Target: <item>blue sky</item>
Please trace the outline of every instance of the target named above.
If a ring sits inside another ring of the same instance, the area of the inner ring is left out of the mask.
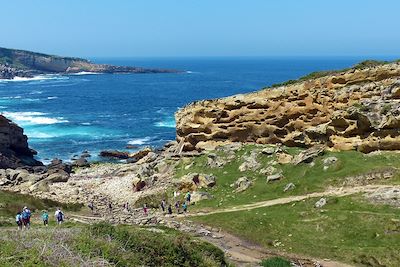
[[[400,56],[400,22],[398,15],[400,8],[400,0],[337,0],[333,1],[317,0],[154,0],[42,0],[38,1],[26,0],[1,2],[0,29],[0,46],[38,51],[63,55],[92,57],[147,56],[376,56]]]

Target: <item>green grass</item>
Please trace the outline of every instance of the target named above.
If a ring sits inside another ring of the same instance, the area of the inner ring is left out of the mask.
[[[261,266],[264,267],[291,267],[291,265],[290,261],[287,260],[279,257],[271,257],[273,258],[266,259],[261,262]]]
[[[53,210],[57,207],[61,207],[63,209],[67,211],[77,211],[81,209],[82,205],[78,204],[65,204],[50,200],[36,198],[28,195],[18,194],[19,193],[0,191],[0,216],[13,216],[25,206],[29,207],[32,212],[38,212],[44,209]]]
[[[321,78],[326,76],[339,74],[343,72],[348,71],[351,69],[362,70],[362,69],[374,67],[387,64],[394,62],[399,62],[399,60],[393,61],[368,60],[366,60],[356,64],[351,68],[346,68],[339,70],[317,71],[306,75],[295,80],[290,80],[280,83],[273,84],[271,87],[273,88],[275,87],[286,86],[310,80],[315,79]]]
[[[18,231],[8,228],[0,228],[0,266],[131,266],[227,266],[223,252],[211,244],[192,238],[187,235],[171,229],[158,229],[142,228],[131,226],[112,226],[108,224],[97,224],[91,226],[75,225],[71,227],[35,227],[27,231]]]
[[[361,196],[338,198],[328,198],[328,204],[321,210],[314,208],[314,203],[319,199],[311,199],[293,204],[288,204],[256,209],[247,211],[216,214],[192,218],[192,220],[221,228],[250,241],[260,244],[267,248],[320,258],[328,258],[362,266],[400,266],[400,260],[400,245],[399,241],[400,235],[400,209],[382,205],[376,205],[369,203]]]
[[[215,209],[228,207],[295,195],[303,195],[308,193],[325,191],[329,186],[342,187],[347,177],[370,172],[400,167],[400,158],[399,154],[392,152],[386,152],[379,155],[367,155],[356,151],[328,152],[316,159],[314,167],[305,163],[295,166],[291,164],[276,165],[275,167],[282,170],[285,178],[279,181],[267,183],[266,176],[259,173],[260,169],[267,167],[270,162],[275,159],[275,156],[267,156],[260,153],[258,160],[263,166],[256,171],[250,171],[240,172],[238,169],[242,162],[241,156],[246,153],[248,154],[253,150],[262,148],[247,144],[244,148],[236,152],[235,160],[227,164],[222,168],[211,168],[207,166],[207,156],[205,155],[192,159],[186,159],[181,161],[176,168],[176,179],[188,173],[193,172],[213,174],[217,177],[216,185],[212,188],[199,190],[210,192],[214,197],[212,200],[205,200],[196,204],[192,209]],[[234,193],[230,185],[242,176],[246,176],[254,181],[252,186],[245,191],[240,193]],[[323,171],[323,159],[332,156],[339,158],[337,162],[327,170]],[[400,183],[400,178],[398,174],[394,177],[388,180],[384,180],[374,181],[377,183]],[[284,187],[289,183],[294,183],[296,187],[293,191],[283,192]],[[299,153],[300,149],[296,148],[286,148],[287,152],[293,155]],[[186,171],[185,166],[191,165],[193,161],[195,163]],[[225,155],[221,152],[216,152],[220,157]]]

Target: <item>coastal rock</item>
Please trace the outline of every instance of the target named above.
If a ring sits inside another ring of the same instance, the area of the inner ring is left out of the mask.
[[[279,164],[286,164],[290,163],[293,159],[293,156],[289,154],[282,152],[276,154],[276,159]]]
[[[283,179],[284,177],[282,173],[277,173],[275,174],[274,174],[267,176],[267,183],[270,182],[271,182]]]
[[[87,158],[82,157],[78,159],[74,161],[73,161],[72,165],[78,167],[86,167],[90,166],[89,162],[85,159]]]
[[[131,154],[128,155],[128,157],[137,161],[138,161],[146,156],[151,152],[152,152],[151,148],[147,148],[143,149],[135,153]]]
[[[327,202],[325,198],[322,198],[316,202],[314,206],[317,208],[321,208],[327,204]]]
[[[204,192],[194,191],[191,196],[191,203],[196,203],[203,200],[208,200],[213,198],[213,197],[210,193]]]
[[[243,156],[244,161],[239,167],[239,171],[243,172],[246,171],[252,170],[253,171],[260,168],[261,166],[257,159],[258,155],[258,154],[256,151],[252,151],[249,156]]]
[[[290,183],[285,186],[283,191],[285,192],[290,191],[295,189],[295,185],[292,183]]]
[[[178,187],[180,191],[196,191],[197,189],[204,188],[208,188],[213,187],[216,183],[216,177],[212,175],[195,173],[190,173],[182,177],[178,183]]]
[[[316,157],[324,153],[325,147],[324,145],[317,145],[301,152],[294,157],[292,163],[295,165],[297,165],[304,162],[304,163],[308,163],[310,162]]]
[[[274,147],[269,146],[265,148],[260,152],[263,154],[267,155],[271,155],[275,153],[276,152],[276,148]]]
[[[128,152],[124,152],[116,150],[104,150],[106,151],[101,151],[99,155],[100,157],[111,158],[123,159],[127,159],[129,158],[129,154]]]
[[[242,192],[246,190],[252,185],[252,181],[250,180],[246,177],[240,177],[236,182],[230,185],[230,187],[235,188],[235,192],[237,193]]]
[[[47,166],[47,170],[48,174],[57,173],[61,171],[62,171],[68,174],[72,172],[72,166],[69,164],[63,162],[62,160],[55,158]]]
[[[307,148],[321,144],[333,149],[342,150],[358,150],[367,153],[378,150],[400,150],[400,116],[399,112],[400,78],[400,62],[394,62],[386,64],[360,64],[356,68],[340,71],[324,73],[317,73],[283,85],[271,88],[266,88],[257,92],[212,100],[197,101],[179,110],[176,114],[177,141],[183,144],[183,151],[198,150],[210,143],[226,144],[232,142],[267,144],[280,144]]]
[[[207,156],[207,166],[211,168],[222,168],[227,162],[226,160],[214,153],[209,153]]]
[[[19,167],[28,166],[40,166],[44,164],[34,159],[35,151],[29,148],[26,135],[24,135],[23,129],[0,114],[0,168],[5,169],[10,168],[15,169]]]

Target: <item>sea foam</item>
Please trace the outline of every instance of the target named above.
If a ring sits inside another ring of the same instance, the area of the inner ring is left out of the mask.
[[[23,125],[48,124],[65,123],[69,121],[61,117],[53,118],[55,117],[47,117],[43,115],[47,115],[46,113],[38,112],[4,112],[2,113],[5,117],[9,118],[15,122],[20,123]]]
[[[134,139],[129,141],[128,144],[133,145],[143,145],[149,142],[150,141],[150,137],[143,137],[145,138],[140,138]]]

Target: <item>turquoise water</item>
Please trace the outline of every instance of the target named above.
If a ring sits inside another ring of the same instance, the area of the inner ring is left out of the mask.
[[[174,114],[178,108],[196,100],[215,98],[253,91],[274,83],[296,78],[313,71],[344,68],[359,62],[361,58],[315,58],[311,59],[299,58],[203,58],[166,59],[93,59],[94,62],[148,67],[171,68],[188,71],[183,73],[165,74],[90,74],[61,76],[57,75],[43,76],[28,80],[8,81],[0,81],[0,112],[23,127],[28,136],[31,147],[39,152],[38,158],[47,160],[55,157],[67,159],[87,149],[97,160],[96,155],[103,149],[124,149],[129,143],[139,147],[148,146],[159,147],[169,140],[173,140],[175,135]]]

